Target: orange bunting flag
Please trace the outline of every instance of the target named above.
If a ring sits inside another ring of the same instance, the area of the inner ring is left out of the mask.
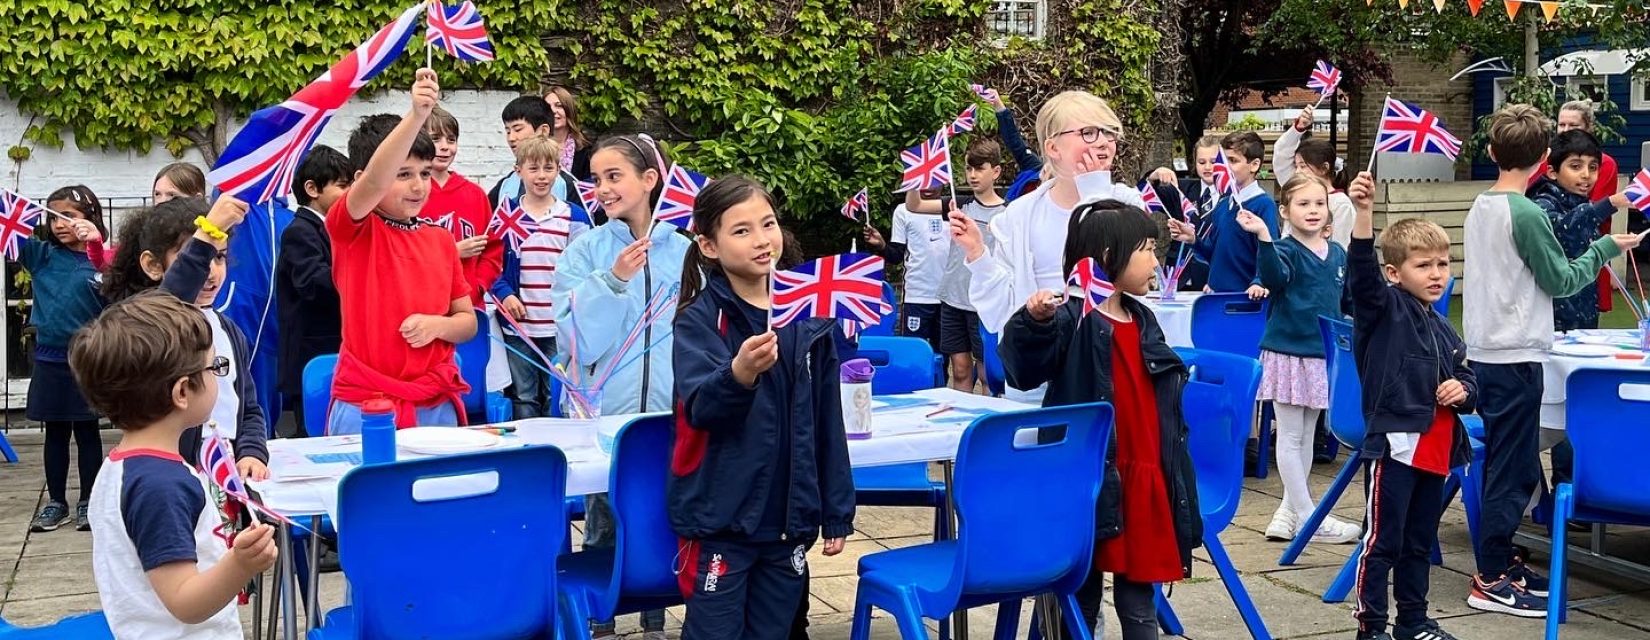
[[[1401,9],[1407,9],[1407,7],[1409,0],[1398,0]]]
[[[1544,16],[1545,21],[1549,23],[1553,21],[1558,11],[1560,3],[1556,1],[1543,1],[1539,3]]]
[[[1504,0],[1504,4],[1510,20],[1516,19],[1518,13],[1521,8],[1522,4],[1521,0]]]
[[[1474,18],[1478,15],[1482,8],[1484,0],[1466,0],[1471,14]]]

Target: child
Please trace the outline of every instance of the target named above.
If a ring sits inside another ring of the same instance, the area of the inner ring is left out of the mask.
[[[1450,470],[1470,461],[1470,445],[1459,415],[1472,412],[1479,399],[1479,386],[1466,364],[1463,344],[1444,317],[1434,312],[1431,305],[1442,296],[1450,274],[1450,239],[1439,225],[1416,217],[1397,221],[1381,232],[1381,266],[1377,265],[1372,217],[1373,176],[1365,171],[1352,183],[1349,194],[1356,207],[1347,288],[1354,304],[1354,353],[1363,390],[1363,412],[1368,429],[1361,456],[1370,461],[1367,517],[1369,522],[1357,573],[1357,639],[1366,640],[1455,640],[1427,615],[1430,559],[1443,509],[1443,484]],[[1398,611],[1393,634],[1387,634],[1387,589],[1389,574]]]
[[[1087,625],[1093,630],[1099,619],[1104,586],[1103,573],[1112,573],[1116,610],[1125,640],[1145,640],[1158,638],[1154,583],[1175,582],[1189,576],[1192,550],[1201,544],[1202,527],[1192,461],[1185,443],[1188,429],[1181,412],[1182,391],[1188,370],[1167,343],[1152,311],[1130,295],[1145,295],[1156,272],[1156,228],[1140,208],[1113,201],[1101,201],[1080,206],[1070,216],[1062,266],[1068,274],[1082,258],[1094,258],[1120,293],[1107,298],[1096,313],[1084,314],[1084,293],[1075,289],[1056,291],[1038,290],[1005,326],[1001,352],[1008,385],[1022,390],[1048,384],[1043,407],[1111,400],[1115,408],[1115,429],[1096,517],[1094,565],[1077,597]]]
[[[471,181],[451,169],[458,149],[459,125],[455,117],[438,106],[431,113],[425,129],[435,146],[435,156],[431,163],[432,176],[428,199],[419,216],[448,228],[454,237],[466,280],[471,284],[470,296],[473,307],[480,308],[484,300],[484,293],[497,279],[503,268],[503,245],[498,239],[490,237],[487,231],[493,209],[486,193]]]
[[[1178,178],[1173,170],[1166,167],[1160,167],[1152,173],[1153,179],[1164,184],[1176,184],[1181,194],[1195,204],[1197,212],[1191,221],[1195,237],[1204,237],[1212,220],[1213,211],[1220,198],[1213,188],[1213,169],[1216,156],[1221,147],[1221,136],[1207,135],[1197,140],[1194,146],[1194,164],[1195,178]],[[1205,262],[1194,259],[1187,261],[1177,288],[1182,291],[1203,291],[1207,284],[1209,267]],[[1178,259],[1183,249],[1190,250],[1189,243],[1172,241],[1171,251]]]
[[[54,531],[70,518],[66,497],[71,435],[78,443],[80,494],[74,516],[77,531],[90,528],[86,510],[104,454],[97,414],[89,407],[67,364],[70,338],[76,330],[97,316],[104,306],[97,290],[98,273],[87,256],[86,245],[103,237],[102,209],[95,194],[85,186],[76,185],[58,189],[49,195],[44,205],[49,210],[32,237],[21,242],[17,262],[32,276],[33,300],[31,320],[36,328],[35,365],[28,395],[26,418],[44,423],[45,441],[43,456],[47,482],[48,500],[31,522],[30,532]]]
[[[682,640],[734,638],[779,640],[788,637],[801,601],[807,597],[806,551],[823,535],[825,556],[840,554],[853,527],[854,493],[839,397],[839,361],[833,336],[837,322],[825,318],[800,321],[776,330],[767,328],[770,311],[769,277],[783,245],[772,196],[752,179],[733,175],[713,182],[697,197],[692,224],[699,234],[685,261],[681,310],[675,321],[676,427],[667,502],[672,529],[682,538],[678,576],[687,605]]]
[[[1143,210],[1144,202],[1134,186],[1113,183],[1110,175],[1117,152],[1117,144],[1123,133],[1120,119],[1104,100],[1083,91],[1066,91],[1050,99],[1038,112],[1036,127],[1045,162],[1042,171],[1044,180],[1038,189],[1016,200],[991,221],[996,244],[988,253],[981,230],[969,216],[950,215],[953,236],[965,251],[965,262],[971,274],[969,295],[981,321],[988,330],[999,334],[1017,308],[1039,291],[1064,291],[1066,274],[1061,268],[1067,218],[1078,204],[1107,197]]]
[[[1557,135],[1551,143],[1548,168],[1528,190],[1527,196],[1544,211],[1566,256],[1571,259],[1579,258],[1598,235],[1598,228],[1619,209],[1629,205],[1625,193],[1617,193],[1593,203],[1589,196],[1600,177],[1600,147],[1593,135],[1581,129],[1573,129]],[[1595,287],[1585,287],[1573,295],[1553,300],[1555,330],[1598,329],[1599,309],[1599,290]]]
[[[217,400],[209,417],[217,423],[220,434],[233,443],[237,469],[247,479],[260,480],[268,477],[267,423],[249,367],[252,349],[243,332],[212,305],[226,277],[228,231],[241,222],[248,207],[232,197],[223,197],[210,211],[202,198],[178,198],[131,216],[121,229],[121,242],[105,282],[105,295],[112,301],[119,301],[156,286],[197,307],[208,323],[214,346],[231,364],[218,380]],[[179,447],[187,460],[195,461],[203,435],[198,428],[187,430]]]
[[[334,381],[328,434],[358,433],[361,419],[360,403],[387,395],[396,405],[397,427],[463,424],[465,417],[462,397],[469,389],[455,363],[454,346],[475,336],[476,319],[471,302],[472,286],[466,279],[451,234],[417,220],[430,183],[429,168],[435,154],[434,145],[423,132],[426,119],[437,103],[439,90],[434,72],[422,68],[413,87],[411,110],[401,119],[386,115],[364,118],[349,140],[350,157],[357,170],[355,181],[327,214],[326,226],[332,243],[335,281],[341,298],[342,344]]]
[[[1315,138],[1303,139],[1312,129],[1314,107],[1306,107],[1299,114],[1291,127],[1287,128],[1273,145],[1273,170],[1279,185],[1285,183],[1298,172],[1306,172],[1316,176],[1332,187],[1329,197],[1330,220],[1327,230],[1334,241],[1344,249],[1349,246],[1350,232],[1354,217],[1354,210],[1351,202],[1344,192],[1350,178],[1329,142]]]
[[[1221,142],[1235,182],[1236,196],[1220,197],[1210,217],[1209,227],[1199,236],[1195,226],[1179,220],[1171,220],[1175,241],[1194,243],[1195,256],[1209,265],[1209,276],[1206,290],[1216,292],[1246,292],[1253,298],[1265,297],[1267,291],[1258,284],[1255,258],[1258,247],[1254,236],[1243,231],[1236,221],[1239,211],[1249,211],[1262,220],[1274,237],[1278,233],[1276,204],[1254,178],[1261,167],[1264,146],[1258,135],[1251,131],[1229,133]]]
[[[1258,266],[1261,284],[1271,292],[1272,306],[1259,348],[1263,372],[1259,398],[1274,402],[1277,426],[1276,460],[1285,495],[1264,535],[1271,540],[1292,540],[1299,532],[1300,520],[1315,509],[1308,484],[1317,417],[1328,406],[1328,380],[1322,341],[1318,326],[1318,316],[1340,317],[1342,293],[1347,260],[1344,248],[1325,239],[1323,231],[1329,219],[1327,184],[1315,176],[1304,172],[1296,174],[1280,188],[1281,215],[1288,223],[1289,236],[1275,242],[1264,222],[1248,211],[1238,213],[1237,224],[1259,239]],[[1362,535],[1357,525],[1327,517],[1316,531],[1305,532],[1313,541],[1335,544],[1353,543]]]
[[[969,299],[970,274],[964,263],[964,250],[956,243],[948,243],[948,255],[939,289],[939,352],[948,359],[951,388],[970,393],[974,392],[977,364],[984,361],[983,344],[979,329],[979,317]],[[997,192],[995,185],[1001,173],[1001,149],[997,143],[989,139],[978,139],[969,146],[966,157],[967,179],[974,197],[961,203],[960,211],[971,218],[981,229],[989,248],[993,243],[989,232],[989,222],[1006,208],[1006,203]],[[924,200],[915,192],[907,192],[906,207],[912,212],[939,220],[939,215],[947,206],[950,200]]]
[[[508,103],[502,113],[507,142],[513,153],[521,141],[537,136],[549,138],[554,136],[556,117],[547,100],[532,96],[521,96]],[[524,186],[519,175],[513,172],[499,181],[488,194],[489,200],[495,208],[501,197],[519,200],[524,193]],[[567,172],[569,167],[562,167],[552,191],[558,201],[578,200],[574,185],[577,179]]]
[[[165,166],[157,173],[153,182],[152,196],[154,204],[160,204],[176,198],[189,197],[203,197],[205,193],[205,175],[198,166],[187,162],[175,162]]]
[[[1486,457],[1478,543],[1476,547],[1477,571],[1467,603],[1474,608],[1526,617],[1545,617],[1547,580],[1529,568],[1513,550],[1512,538],[1540,478],[1539,432],[1544,363],[1553,342],[1553,298],[1573,295],[1590,284],[1604,263],[1639,245],[1640,236],[1621,234],[1597,239],[1577,259],[1567,260],[1544,212],[1523,195],[1532,172],[1544,162],[1548,151],[1547,124],[1540,112],[1528,105],[1510,105],[1490,118],[1488,151],[1501,170],[1496,185],[1475,200],[1467,216],[1464,237],[1467,260],[1464,276],[1464,325],[1468,359],[1481,384],[1480,412],[1486,430]]]
[[[102,468],[91,501],[94,575],[107,624],[122,638],[188,638],[235,640],[243,638],[235,597],[250,580],[270,568],[278,556],[271,526],[258,524],[233,536],[231,544],[218,534],[221,521],[215,509],[209,509],[205,481],[179,453],[178,443],[185,430],[210,418],[221,386],[211,379],[228,373],[228,359],[215,354],[213,333],[199,310],[173,296],[150,292],[115,304],[76,335],[68,359],[90,402],[122,431],[122,438]]]
[[[556,85],[545,91],[543,98],[550,107],[554,116],[551,139],[560,151],[557,166],[569,173],[577,180],[587,180],[591,178],[590,168],[591,142],[579,124],[577,100],[566,86]]]
[[[350,186],[353,170],[346,156],[325,145],[313,148],[298,169],[294,194],[299,205],[291,224],[282,234],[275,278],[280,347],[280,390],[284,396],[282,404],[293,412],[298,438],[307,436],[302,399],[302,371],[309,361],[318,356],[338,353],[341,342],[340,302],[333,278],[331,246],[325,231],[325,214]]]
[[[657,315],[626,354],[616,353],[628,333],[643,320],[643,313],[656,292],[678,287],[682,280],[681,263],[692,243],[671,224],[655,221],[652,213],[662,190],[666,159],[650,137],[625,135],[599,140],[590,160],[599,200],[610,218],[569,244],[558,262],[551,294],[557,329],[573,332],[573,338],[558,342],[558,352],[578,356],[572,366],[584,382],[609,369],[614,371],[601,390],[599,411],[605,415],[664,411],[670,407],[672,388],[671,349],[647,347],[670,334],[676,307],[670,306]],[[587,497],[585,549],[612,548],[613,523],[604,493]],[[664,617],[662,609],[642,613],[642,625],[648,640],[663,639]],[[611,621],[599,621],[596,635],[611,635]]]
[[[950,247],[945,218],[938,215],[918,215],[910,206],[912,201],[921,201],[920,197],[907,192],[907,202],[897,206],[892,217],[891,242],[884,245],[881,235],[872,226],[865,227],[865,237],[870,248],[881,252],[889,265],[904,265],[904,287],[900,310],[903,321],[898,328],[900,335],[924,339],[935,352],[940,352],[940,290],[946,267],[946,257]],[[937,192],[926,192],[937,196]]]
[[[523,243],[518,251],[505,250],[503,272],[490,289],[501,304],[498,312],[517,322],[528,333],[524,337],[506,328],[503,339],[521,355],[534,353],[525,341],[530,340],[545,354],[556,354],[557,329],[551,295],[557,263],[570,241],[591,229],[582,207],[555,199],[551,189],[559,171],[560,150],[549,138],[533,137],[521,142],[516,148],[516,170],[527,190],[519,205],[539,226]],[[514,388],[514,418],[519,419],[549,416],[550,384],[548,375],[538,368],[537,363],[513,354],[507,359]]]

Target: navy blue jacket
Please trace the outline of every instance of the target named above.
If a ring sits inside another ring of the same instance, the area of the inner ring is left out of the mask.
[[[780,358],[774,367],[787,367],[793,384],[788,389],[775,384],[772,372],[760,375],[754,388],[745,387],[733,378],[732,359],[745,340],[766,330],[765,326],[752,327],[724,275],[710,274],[703,292],[676,316],[674,325],[675,427],[667,500],[671,528],[683,538],[748,538],[757,531],[771,490],[787,490],[784,540],[842,539],[852,532],[855,496],[840,405],[839,360],[833,334],[836,321],[807,319],[778,330]],[[791,465],[789,487],[773,487],[774,465],[784,459]],[[784,429],[789,429],[790,451],[777,451]]]
[[[1447,321],[1430,306],[1397,286],[1389,286],[1377,261],[1373,238],[1352,238],[1350,247],[1348,283],[1354,308],[1353,351],[1363,391],[1362,408],[1367,428],[1365,456],[1378,457],[1385,449],[1385,433],[1427,433],[1437,407],[1436,390],[1443,381],[1452,378],[1462,381],[1468,399],[1453,409],[1457,414],[1473,413],[1479,395],[1475,377],[1466,363],[1464,344]],[[1451,459],[1452,468],[1470,461],[1470,450],[1464,428],[1457,417]]]
[[[1194,246],[1196,257],[1209,265],[1207,285],[1213,292],[1240,292],[1259,282],[1256,263],[1258,241],[1254,235],[1244,230],[1237,222],[1238,209],[1248,210],[1263,220],[1274,238],[1280,237],[1278,207],[1270,195],[1261,192],[1238,204],[1234,204],[1236,198],[1224,198],[1218,203],[1210,217],[1209,228],[1199,230],[1202,235]]]
[[[338,353],[341,345],[341,319],[340,300],[332,275],[332,247],[324,226],[323,213],[302,206],[281,236],[279,253],[276,264],[275,289],[279,327],[279,391],[295,398],[302,394],[302,371],[309,361],[317,356]]]
[[[236,373],[236,391],[241,403],[238,413],[238,422],[233,447],[236,460],[249,456],[267,464],[269,457],[267,445],[267,424],[264,412],[258,400],[257,388],[251,373],[250,360],[252,349],[245,336],[238,327],[220,312],[214,309],[230,340],[234,352],[231,357]],[[211,261],[215,258],[217,250],[210,244],[191,237],[167,271],[161,284],[162,289],[189,303],[193,304],[208,278]],[[197,425],[184,431],[180,439],[180,453],[185,460],[195,465],[202,440],[201,427]]]
[[[1608,199],[1590,203],[1586,194],[1573,194],[1562,188],[1556,181],[1542,177],[1527,191],[1527,196],[1545,212],[1552,224],[1554,234],[1568,258],[1573,260],[1583,254],[1600,235],[1599,226],[1614,214],[1615,209]],[[1599,328],[1599,293],[1597,287],[1584,287],[1574,295],[1553,299],[1555,330],[1562,331]]]

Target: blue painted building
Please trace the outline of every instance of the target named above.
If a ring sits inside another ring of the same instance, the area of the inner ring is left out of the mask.
[[[1650,139],[1650,90],[1644,77],[1634,78],[1630,70],[1636,61],[1650,55],[1650,50],[1600,50],[1591,48],[1588,40],[1577,40],[1543,55],[1542,73],[1560,87],[1560,102],[1585,97],[1606,98],[1615,104],[1615,114],[1623,118],[1625,126],[1617,132],[1624,138],[1604,145],[1604,151],[1617,159],[1620,173],[1633,174],[1640,163],[1642,143]],[[1503,104],[1508,74],[1487,72],[1475,75],[1473,90],[1473,114],[1475,127],[1478,119],[1493,112]],[[1474,179],[1495,179],[1496,167],[1486,159],[1474,158],[1471,174]]]

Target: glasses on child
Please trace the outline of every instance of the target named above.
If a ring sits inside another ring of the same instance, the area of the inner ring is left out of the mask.
[[[215,356],[210,365],[200,370],[200,372],[210,372],[218,377],[227,377],[231,369],[231,364],[229,358],[222,356]]]
[[[1107,141],[1114,142],[1118,141],[1118,132],[1111,129],[1095,126],[1088,126],[1080,128],[1062,131],[1055,133],[1054,137],[1075,133],[1079,134],[1085,143],[1092,143],[1096,142],[1103,136]]]

